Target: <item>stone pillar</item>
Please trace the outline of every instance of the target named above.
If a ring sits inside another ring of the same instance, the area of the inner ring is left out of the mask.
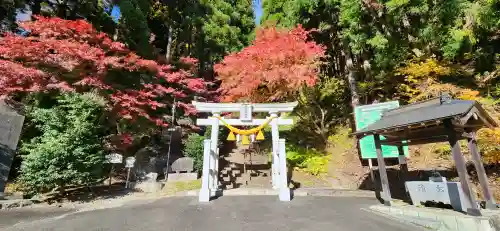
[[[272,134],[272,183],[272,187],[275,189],[279,188],[278,178],[279,176],[279,160],[278,156],[279,148],[279,133],[278,120],[274,118],[271,122]],[[270,112],[270,116],[273,117],[277,117],[277,113],[275,112]]]
[[[215,167],[216,171],[215,180],[215,187],[218,191],[219,187],[219,177],[218,179],[219,175],[218,176],[219,172],[219,163],[220,157],[219,152],[219,148],[217,148],[216,157]]]
[[[290,190],[288,186],[287,170],[286,151],[285,139],[279,139],[279,143],[278,147],[279,153],[279,178],[278,182],[279,186],[279,195],[280,201],[290,201],[291,199]]]
[[[213,118],[212,120],[211,135],[211,148],[210,174],[212,178],[211,184],[210,186],[214,191],[215,192],[217,190],[218,186],[218,168],[217,170],[218,164],[218,145],[219,125],[219,121],[217,118]],[[214,112],[213,116],[215,117],[220,115]]]
[[[208,202],[210,201],[211,193],[211,186],[210,188],[211,180],[210,171],[211,149],[211,140],[206,139],[203,144],[204,144],[203,166],[202,175],[202,186],[200,190],[199,197],[199,201],[202,202]]]

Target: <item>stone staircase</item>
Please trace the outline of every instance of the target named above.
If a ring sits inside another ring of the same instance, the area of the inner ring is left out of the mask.
[[[227,190],[227,189],[246,188],[271,188],[271,175],[270,165],[267,155],[259,153],[257,145],[244,146],[238,144],[236,148],[230,153],[219,160],[219,165],[221,169],[219,173],[219,180],[221,188]]]

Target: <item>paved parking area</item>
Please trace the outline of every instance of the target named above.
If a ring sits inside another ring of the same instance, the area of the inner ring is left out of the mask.
[[[3,224],[4,219],[0,219],[0,223],[5,226],[1,230],[11,231],[15,230],[36,231],[133,231],[164,231],[168,230],[177,231],[237,231],[241,230],[250,231],[281,231],[292,230],[317,231],[419,231],[424,229],[406,225],[382,216],[363,210],[371,205],[379,203],[375,200],[366,198],[328,197],[298,197],[290,202],[280,202],[276,196],[225,196],[206,204],[200,204],[195,197],[184,197],[164,198],[140,204],[128,205],[112,208],[81,212],[71,212],[64,215],[53,216],[39,219],[30,219],[18,224]]]

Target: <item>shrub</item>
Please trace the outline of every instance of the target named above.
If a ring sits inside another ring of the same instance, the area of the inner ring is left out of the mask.
[[[104,158],[100,120],[104,110],[104,102],[98,97],[92,94],[67,93],[56,97],[56,103],[48,108],[33,107],[28,110],[27,117],[39,133],[22,144],[21,151],[24,155],[20,170],[20,181],[29,193],[34,193],[48,190],[58,187],[63,194],[65,186],[86,184],[95,182],[101,175]]]
[[[188,135],[187,139],[183,142],[184,144],[184,148],[183,152],[185,156],[193,158],[194,162],[194,169],[199,172],[201,172],[203,167],[203,142],[205,138],[205,137],[200,135],[196,133],[193,133]]]
[[[194,169],[199,172],[201,172],[203,168],[203,149],[204,149],[203,145],[204,139],[210,139],[211,131],[211,126],[208,126],[203,136],[196,133],[192,133],[188,135],[187,139],[183,141],[184,146],[184,150],[183,152],[185,156],[190,157],[194,159]],[[228,133],[224,126],[220,126],[218,144],[219,150],[223,144],[222,141],[226,139]]]
[[[312,175],[319,175],[327,172],[328,170],[327,165],[329,161],[329,157],[320,152],[315,149],[308,149],[300,147],[291,144],[287,146],[287,160],[288,164],[305,172]]]

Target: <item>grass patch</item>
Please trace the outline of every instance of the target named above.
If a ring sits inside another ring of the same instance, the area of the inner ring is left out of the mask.
[[[173,195],[180,192],[193,190],[202,188],[201,187],[201,179],[197,179],[199,180],[189,181],[183,182],[183,181],[168,183],[163,191],[166,195]]]

